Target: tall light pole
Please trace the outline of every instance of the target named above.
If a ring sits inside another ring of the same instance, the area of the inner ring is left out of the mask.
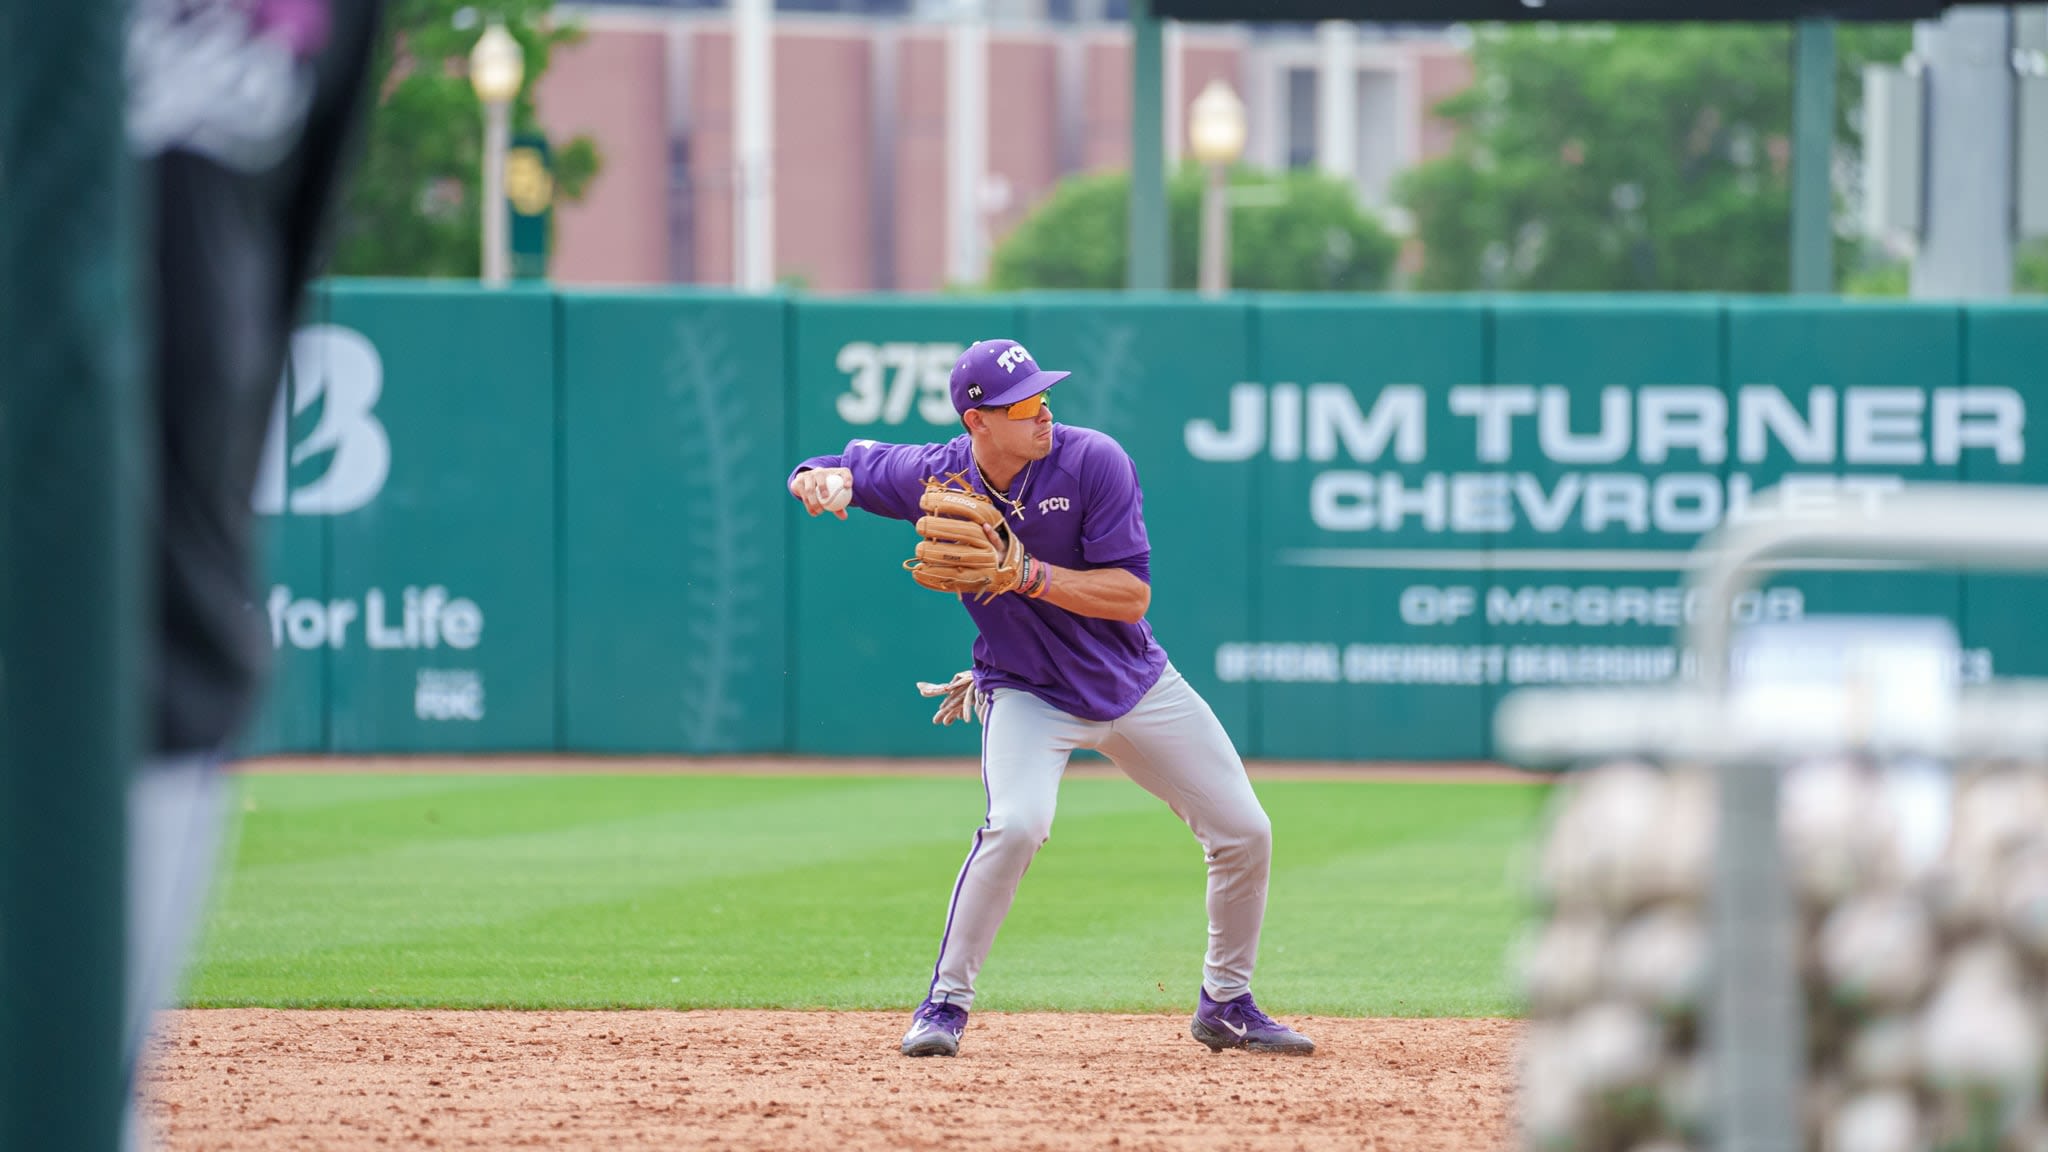
[[[1189,120],[1189,152],[1208,171],[1203,203],[1203,219],[1198,285],[1203,296],[1217,297],[1228,291],[1230,254],[1228,188],[1229,170],[1243,155],[1247,131],[1245,106],[1230,86],[1219,80],[1212,80],[1191,104]]]
[[[509,217],[504,188],[504,171],[509,145],[509,110],[523,82],[523,51],[500,21],[489,23],[470,54],[470,76],[474,90],[487,113],[483,170],[482,281],[488,285],[502,285],[508,278]]]

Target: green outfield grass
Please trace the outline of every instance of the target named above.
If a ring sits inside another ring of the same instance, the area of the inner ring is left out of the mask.
[[[979,781],[963,778],[251,774],[236,779],[241,826],[184,1000],[196,1006],[678,1007],[911,1008],[925,991],[952,882],[984,809]],[[1456,1016],[1515,1014],[1503,957],[1528,912],[1515,879],[1533,837],[1545,790],[1525,784],[1262,782],[1257,787],[1276,827],[1275,868],[1255,990],[1269,1010],[1286,1014]],[[982,1009],[1185,1010],[1195,997],[1205,939],[1202,856],[1189,833],[1162,804],[1122,778],[1075,778],[1065,782],[1051,842],[1034,863],[979,981]]]

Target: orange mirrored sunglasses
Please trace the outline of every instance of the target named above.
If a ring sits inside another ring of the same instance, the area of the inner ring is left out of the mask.
[[[1050,393],[1050,389],[997,409],[1003,412],[1008,419],[1015,421],[1029,420],[1036,418],[1045,405]]]

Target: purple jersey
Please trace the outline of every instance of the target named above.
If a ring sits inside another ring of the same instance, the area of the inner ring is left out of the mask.
[[[1144,621],[1129,623],[1079,615],[1044,601],[1007,593],[983,603],[960,597],[980,633],[972,651],[977,683],[983,693],[1005,686],[1022,690],[1071,715],[1102,722],[1118,718],[1133,708],[1158,680],[1168,660]],[[1142,515],[1142,495],[1133,461],[1111,437],[1091,429],[1055,424],[1051,451],[1012,480],[1008,495],[1022,510],[992,497],[1030,554],[1060,567],[1075,569],[1122,568],[1149,582],[1149,544]],[[976,491],[986,491],[972,465],[970,439],[964,433],[943,444],[903,445],[855,439],[841,455],[815,457],[801,463],[791,475],[815,468],[848,468],[852,473],[853,506],[881,516],[914,522],[927,478],[959,475]]]

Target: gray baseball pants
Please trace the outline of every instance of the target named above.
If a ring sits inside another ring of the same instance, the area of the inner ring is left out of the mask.
[[[1206,702],[1170,664],[1157,683],[1130,712],[1112,722],[1085,720],[1058,710],[1025,691],[996,689],[984,714],[982,768],[988,808],[953,890],[929,996],[936,1001],[972,1007],[974,982],[1032,858],[1049,837],[1061,778],[1075,749],[1098,749],[1132,780],[1162,800],[1188,825],[1207,855],[1208,942],[1203,982],[1213,999],[1229,1000],[1249,990],[1266,903],[1271,851],[1271,826],[1229,737]]]

